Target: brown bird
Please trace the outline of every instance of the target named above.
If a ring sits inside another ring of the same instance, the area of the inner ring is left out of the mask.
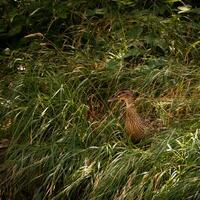
[[[145,122],[139,115],[137,112],[135,105],[135,100],[134,96],[132,92],[128,90],[122,90],[124,91],[119,91],[115,96],[110,99],[109,98],[109,102],[116,101],[114,100],[119,100],[125,102],[125,130],[128,135],[136,142],[138,142],[149,134],[149,128],[147,124]]]

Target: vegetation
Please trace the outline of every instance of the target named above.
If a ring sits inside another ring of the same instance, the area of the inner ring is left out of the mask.
[[[2,42],[0,58],[0,120],[0,199],[79,199],[84,200],[123,199],[171,199],[200,199],[200,133],[199,129],[200,119],[200,76],[199,69],[200,43],[199,4],[194,1],[168,0],[164,1],[116,0],[87,1],[81,0],[55,1],[3,0],[0,4],[2,15],[0,22],[0,38]],[[129,140],[123,130],[123,121],[120,117],[119,105],[113,106],[108,104],[107,99],[120,89],[128,89],[137,91],[139,95],[136,103],[141,115],[154,121],[159,127],[153,136],[137,144]]]

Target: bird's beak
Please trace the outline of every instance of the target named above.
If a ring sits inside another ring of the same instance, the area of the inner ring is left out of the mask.
[[[116,98],[118,97],[115,96],[111,97],[109,100],[108,98],[108,102],[112,102],[118,99]]]

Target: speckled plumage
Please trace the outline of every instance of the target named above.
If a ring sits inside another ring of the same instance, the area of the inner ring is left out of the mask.
[[[135,106],[133,105],[130,106],[125,108],[126,115],[125,116],[125,130],[128,135],[135,141],[139,141],[146,136],[147,132],[148,132],[148,128],[146,124],[141,118],[137,112]]]
[[[137,112],[134,102],[133,94],[129,91],[125,90],[126,91],[121,91],[114,96],[111,100],[111,101],[115,100],[119,100],[124,101],[126,105],[125,108],[125,130],[126,132],[129,136],[132,139],[136,142],[138,142],[149,134],[149,128],[145,122],[139,115]]]

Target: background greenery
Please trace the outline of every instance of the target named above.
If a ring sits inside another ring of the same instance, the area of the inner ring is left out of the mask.
[[[199,100],[200,96],[199,50],[200,46],[200,10],[198,1],[162,0],[141,1],[137,0],[113,0],[89,1],[23,0],[2,0],[0,4],[0,37],[1,43],[0,64],[0,120],[0,199],[7,199],[106,199],[157,199],[200,199],[200,147],[199,142],[200,104]],[[145,140],[135,145],[124,135],[123,122],[120,117],[120,105],[112,106],[107,103],[108,98],[121,89],[130,89],[138,92],[137,107],[143,117],[151,120],[158,125],[153,137]]]

